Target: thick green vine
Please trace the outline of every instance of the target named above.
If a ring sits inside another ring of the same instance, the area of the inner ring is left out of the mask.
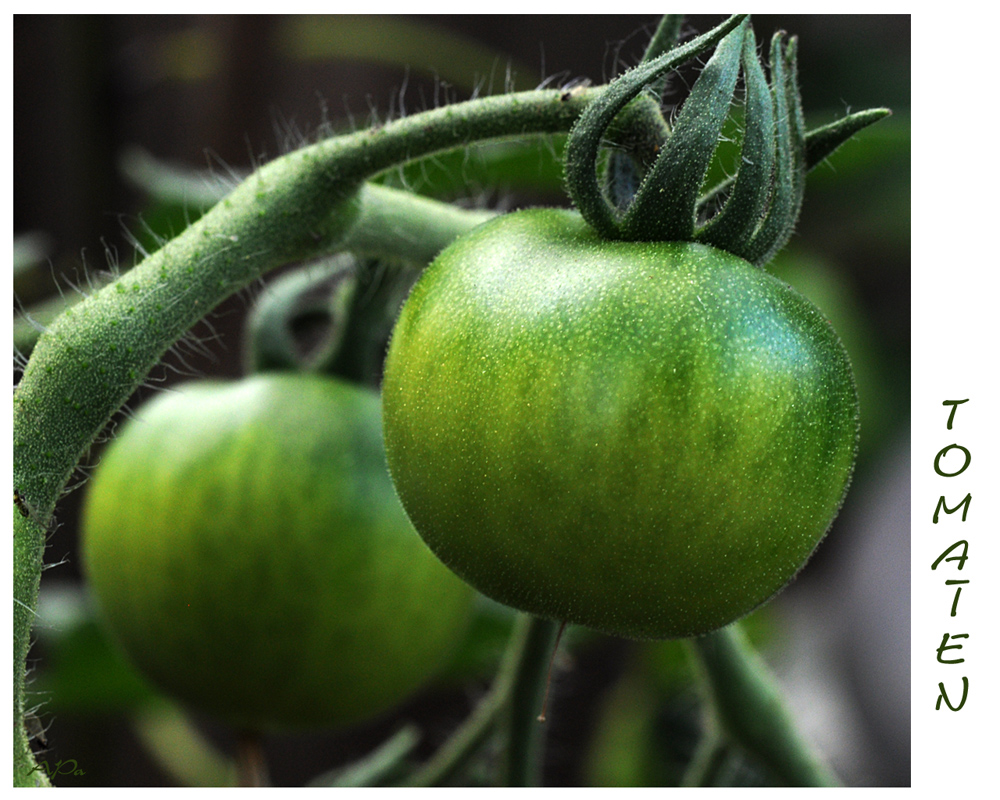
[[[443,234],[462,212],[387,189],[363,186],[367,178],[406,161],[480,140],[566,131],[601,89],[595,87],[567,96],[556,89],[485,98],[414,115],[386,126],[324,141],[288,154],[259,169],[192,226],[113,283],[63,313],[39,339],[14,394],[14,697],[13,712],[15,784],[41,785],[47,782],[34,763],[23,726],[25,666],[41,571],[46,532],[57,501],[83,453],[170,346],[221,301],[272,268],[343,249],[351,241],[367,249],[392,249],[399,258],[424,257],[428,232]]]
[[[47,520],[62,489],[82,452],[173,342],[226,297],[275,266],[343,249],[350,239],[371,240],[375,235],[365,221],[382,228],[386,215],[370,206],[384,203],[388,189],[361,191],[365,179],[397,164],[474,140],[567,130],[598,89],[567,97],[554,90],[488,98],[418,114],[382,128],[325,141],[289,154],[261,168],[196,223],[114,283],[63,314],[39,340],[14,397],[14,486],[36,519]],[[406,220],[411,236],[396,237],[396,247],[405,247],[404,258],[412,254],[413,241],[435,225],[428,221],[428,201],[412,198]]]

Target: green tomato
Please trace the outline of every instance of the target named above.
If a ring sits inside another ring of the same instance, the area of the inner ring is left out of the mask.
[[[195,382],[162,394],[141,408],[108,448],[91,483],[83,516],[83,558],[89,585],[110,628],[134,663],[166,692],[200,710],[255,730],[347,725],[390,708],[424,683],[463,633],[474,594],[442,566],[414,532],[396,498],[386,468],[381,436],[380,401],[375,392],[321,376],[273,373],[233,383]]]
[[[693,243],[602,242],[575,212],[531,209],[492,220],[447,247],[417,282],[394,328],[383,384],[384,432],[390,472],[404,507],[421,536],[443,561],[485,595],[527,612],[631,638],[684,638],[717,629],[746,614],[778,592],[803,565],[826,532],[842,503],[852,471],[858,436],[858,404],[848,357],[830,325],[814,306],[789,287],[734,255]]]

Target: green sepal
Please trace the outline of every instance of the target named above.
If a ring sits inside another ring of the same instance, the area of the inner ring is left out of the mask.
[[[856,133],[886,117],[891,115],[891,110],[884,108],[876,108],[854,113],[832,123],[808,131],[805,136],[805,163],[807,172],[811,171]],[[699,214],[704,217],[703,210],[720,204],[720,199],[729,193],[739,174],[719,182],[699,199]]]
[[[766,263],[790,238],[801,207],[805,173],[804,150],[804,132],[801,128],[801,113],[796,113],[796,98],[798,91],[795,82],[797,71],[795,62],[796,52],[794,46],[784,47],[784,32],[778,32],[772,38],[770,54],[771,68],[771,89],[774,105],[775,125],[776,161],[771,204],[763,223],[746,245],[730,252],[758,265]]]
[[[661,18],[642,58],[642,62],[648,62],[672,50],[676,46],[679,39],[683,21],[683,15],[665,14]]]
[[[797,40],[780,31],[770,40],[770,82],[765,77],[747,15],[737,15],[688,45],[673,48],[680,31],[679,17],[663,18],[645,57],[667,50],[618,78],[581,116],[570,133],[566,153],[567,188],[583,217],[602,238],[644,241],[698,241],[725,250],[760,266],[766,263],[790,240],[802,206],[807,172],[858,131],[891,113],[885,109],[874,109],[854,114],[807,134],[798,83]],[[652,129],[648,120],[619,113],[642,92],[662,89],[661,78],[689,58],[717,43],[718,47],[685,101],[673,130],[668,130],[651,166],[648,157],[637,157],[634,141],[645,141],[636,132],[605,159],[603,193],[594,175],[600,147],[607,145],[612,124],[619,140],[627,126]],[[740,71],[743,75],[745,126],[737,173],[698,196],[723,131]],[[643,177],[629,203],[636,179]]]
[[[806,137],[806,154],[805,158],[807,170],[811,170],[829,156],[842,144],[856,133],[874,123],[890,115],[891,111],[885,108],[876,108],[855,113],[809,132]]]
[[[587,222],[604,238],[620,238],[619,225],[614,209],[609,205],[598,181],[596,163],[605,133],[617,114],[658,77],[669,72],[717,43],[746,19],[748,15],[734,15],[708,33],[630,70],[611,83],[597,99],[588,106],[572,127],[566,148],[565,163],[567,190]]]
[[[775,127],[772,100],[767,81],[756,51],[756,40],[752,29],[748,29],[743,45],[741,61],[745,84],[745,130],[740,152],[740,165],[730,194],[721,210],[696,232],[694,240],[732,252],[750,239],[762,221],[771,193],[771,180],[775,159]]]
[[[642,62],[648,62],[674,49],[678,44],[684,19],[683,15],[667,14],[662,16],[642,58]],[[658,98],[662,96],[669,75],[665,73],[650,84],[649,91]]]
[[[740,58],[749,21],[745,19],[742,24],[723,39],[697,79],[666,142],[658,159],[643,181],[632,203],[620,220],[623,238],[635,240],[690,241],[694,235],[697,198],[728,115],[739,72]]]

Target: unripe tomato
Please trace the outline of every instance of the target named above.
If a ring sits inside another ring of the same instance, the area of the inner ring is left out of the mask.
[[[396,498],[386,468],[381,438],[380,405],[377,393],[322,376],[275,374],[255,376],[235,383],[195,382],[162,394],[138,410],[106,451],[91,483],[84,512],[83,559],[90,586],[111,629],[135,664],[164,690],[192,706],[243,727],[266,729],[330,726],[355,722],[391,707],[425,682],[463,632],[474,593],[441,565],[414,532]]]
[[[417,531],[442,560],[484,594],[524,611],[632,638],[686,637],[707,632],[738,619],[779,591],[803,565],[826,532],[841,505],[852,470],[858,435],[857,399],[848,357],[828,322],[809,301],[762,270],[726,252],[691,243],[602,242],[573,211],[531,209],[491,220],[446,248],[416,284],[395,327],[386,363],[383,390],[385,443],[392,480]]]

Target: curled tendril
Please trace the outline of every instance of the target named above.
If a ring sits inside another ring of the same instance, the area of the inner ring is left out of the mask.
[[[649,241],[696,241],[724,249],[758,265],[766,263],[790,238],[801,208],[806,173],[856,132],[890,113],[887,109],[872,109],[854,114],[807,134],[797,79],[797,40],[779,31],[770,41],[770,82],[764,75],[748,15],[734,15],[704,36],[680,46],[675,45],[679,25],[675,17],[666,18],[660,27],[668,33],[653,40],[643,63],[613,81],[606,92],[583,113],[571,131],[566,150],[567,190],[588,223],[604,238]],[[715,46],[715,52],[702,70],[671,129],[656,131],[663,140],[655,160],[642,171],[642,160],[618,151],[607,160],[604,191],[597,178],[598,158],[610,127],[623,123],[619,113],[650,87],[659,92],[666,74]],[[744,130],[737,173],[702,194],[702,187],[737,92],[739,74],[743,75]]]

